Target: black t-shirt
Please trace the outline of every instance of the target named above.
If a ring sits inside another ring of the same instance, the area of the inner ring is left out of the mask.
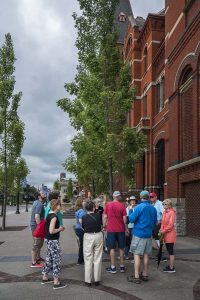
[[[55,227],[57,230],[60,226],[60,225],[57,215],[54,213],[49,213],[46,219],[46,233],[45,238],[49,240],[58,240],[60,236],[60,232],[58,232],[54,234],[50,234],[49,229],[51,220],[56,217],[56,222]]]
[[[94,212],[99,214],[101,217],[101,225],[102,223],[102,217],[104,210],[102,206],[99,206],[97,209],[96,207]]]
[[[94,213],[90,213],[92,214],[87,214],[82,217],[82,226],[86,234],[87,233],[92,233],[96,232],[96,233],[101,231],[101,218],[100,214]]]

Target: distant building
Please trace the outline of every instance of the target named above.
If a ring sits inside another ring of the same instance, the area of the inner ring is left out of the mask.
[[[60,181],[67,179],[66,178],[66,173],[60,173]]]
[[[60,186],[60,190],[61,202],[65,202],[67,199],[67,191],[68,183],[69,179],[66,179],[66,173],[60,173],[60,183],[59,181]],[[73,180],[72,178],[72,182],[74,195],[77,195],[77,180]]]

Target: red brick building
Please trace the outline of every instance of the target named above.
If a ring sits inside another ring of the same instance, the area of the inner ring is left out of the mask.
[[[173,200],[177,211],[177,230],[179,234],[200,237],[200,107],[200,0],[166,0],[164,9],[156,14],[149,14],[146,20],[140,17],[135,18],[130,13],[124,17],[129,19],[122,50],[125,61],[129,61],[132,66],[132,84],[137,90],[136,98],[133,102],[131,111],[128,116],[128,124],[139,132],[142,131],[147,137],[147,148],[142,161],[137,162],[135,170],[136,189],[145,189],[157,191],[160,199],[169,198]],[[119,2],[124,3],[130,2],[125,0]],[[124,8],[121,4],[121,14]]]

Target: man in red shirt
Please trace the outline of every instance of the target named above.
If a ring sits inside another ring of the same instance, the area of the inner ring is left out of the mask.
[[[107,238],[106,243],[108,248],[110,249],[111,265],[110,267],[106,268],[106,271],[111,273],[114,274],[117,272],[115,264],[115,254],[116,244],[118,244],[118,248],[120,249],[120,271],[121,273],[125,272],[124,261],[125,236],[127,216],[126,218],[126,210],[125,206],[122,202],[122,200],[121,195],[119,191],[115,191],[113,194],[113,201],[108,203],[105,207],[104,211],[103,224],[103,228],[107,230]]]

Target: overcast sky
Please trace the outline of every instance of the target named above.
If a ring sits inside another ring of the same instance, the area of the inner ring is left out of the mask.
[[[22,91],[23,94],[19,111],[21,118],[25,124],[25,131],[26,139],[22,153],[30,170],[28,181],[31,185],[40,186],[44,184],[51,188],[53,183],[59,177],[59,173],[64,171],[62,164],[70,152],[70,141],[73,137],[75,133],[72,127],[70,127],[68,116],[57,107],[56,102],[57,100],[66,96],[64,85],[65,82],[72,82],[75,76],[77,61],[77,52],[74,46],[76,35],[72,13],[79,10],[78,2],[75,0],[0,0],[0,47],[3,45],[5,33],[10,32],[13,40],[15,53],[17,59],[15,77],[16,75],[16,91]],[[135,17],[140,16],[146,17],[148,12],[157,12],[164,7],[164,0],[131,0],[132,8]],[[72,176],[67,173],[67,177]]]

